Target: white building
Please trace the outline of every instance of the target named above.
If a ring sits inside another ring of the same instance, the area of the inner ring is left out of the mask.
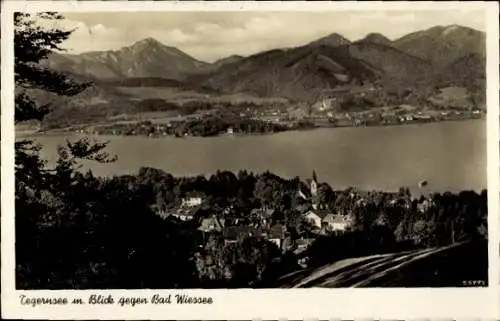
[[[313,225],[318,228],[321,228],[322,224],[322,220],[320,216],[313,211],[308,211],[304,216],[305,220],[312,224]]]
[[[328,214],[323,218],[322,222],[332,231],[345,231],[353,226],[353,219],[351,215]]]
[[[200,197],[190,197],[188,198],[184,198],[182,201],[182,206],[191,207],[198,206],[202,204],[202,198]]]
[[[193,213],[192,213],[188,211],[180,211],[170,214],[174,217],[175,217],[180,220],[185,221],[191,220],[193,217]]]

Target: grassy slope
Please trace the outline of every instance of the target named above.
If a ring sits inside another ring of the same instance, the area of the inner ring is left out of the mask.
[[[394,254],[376,255],[367,257],[346,259],[314,270],[307,270],[299,271],[281,278],[280,287],[287,288],[327,287],[331,288],[344,287],[435,287],[462,286],[464,280],[486,280],[488,267],[487,256],[487,242],[480,243],[468,243],[445,247],[413,251]]]

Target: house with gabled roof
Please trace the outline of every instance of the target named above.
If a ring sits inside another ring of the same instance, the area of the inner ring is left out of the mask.
[[[321,228],[322,224],[322,219],[314,210],[310,210],[303,215],[304,219],[315,227],[317,228]]]
[[[187,207],[193,207],[201,205],[203,200],[202,197],[198,196],[194,196],[196,197],[187,197],[182,199],[182,206]]]
[[[201,225],[198,229],[203,232],[222,232],[224,228],[224,224],[225,222],[224,218],[221,218],[215,215],[213,215],[207,218],[203,218],[201,221]]]
[[[187,208],[201,206],[206,198],[206,195],[202,192],[197,191],[193,191],[185,194],[183,198],[181,200],[181,206]]]
[[[330,213],[323,217],[322,221],[322,225],[326,227],[328,229],[326,230],[343,232],[353,227],[354,222],[354,219],[352,215],[348,215],[334,214]]]
[[[323,209],[314,209],[310,210],[304,214],[304,218],[315,226],[315,227],[320,228],[323,226],[323,220],[327,215],[331,214],[331,212],[327,210]]]

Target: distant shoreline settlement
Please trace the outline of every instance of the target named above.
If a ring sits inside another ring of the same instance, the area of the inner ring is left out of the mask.
[[[81,125],[63,130],[98,135],[142,136],[153,137],[184,137],[188,136],[203,137],[227,135],[231,136],[236,135],[267,134],[297,130],[309,130],[319,128],[361,127],[390,126],[436,122],[481,119],[486,115],[485,111],[478,109],[470,110],[456,110],[428,113],[421,111],[402,112],[398,110],[390,112],[378,111],[359,113],[353,113],[333,114],[329,112],[319,115],[297,119],[289,117],[288,113],[272,112],[263,112],[257,115],[251,115],[244,113],[237,114],[229,112],[225,115],[219,112],[207,113],[166,121],[151,120],[116,122],[106,124],[89,126]]]

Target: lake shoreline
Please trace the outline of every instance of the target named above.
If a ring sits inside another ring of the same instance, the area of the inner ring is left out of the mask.
[[[482,120],[457,121],[427,123],[410,126],[398,126],[332,129],[326,128],[297,132],[281,132],[274,135],[257,135],[173,138],[153,139],[143,136],[105,136],[76,133],[64,134],[40,134],[16,138],[20,140],[33,140],[42,146],[41,155],[51,167],[57,163],[57,146],[64,145],[68,139],[72,141],[85,136],[92,140],[107,142],[107,152],[119,158],[115,163],[103,164],[87,161],[83,161],[83,171],[90,169],[97,176],[127,175],[136,173],[141,166],[161,169],[175,176],[194,176],[214,173],[218,170],[262,172],[268,170],[283,177],[309,177],[313,168],[323,181],[336,189],[354,187],[364,190],[394,191],[401,187],[408,186],[414,191],[420,190],[417,183],[424,180],[429,181],[429,186],[425,191],[449,191],[472,190],[479,191],[486,187],[486,122]]]
[[[89,133],[87,132],[76,131],[78,133],[104,137],[116,136],[121,137],[146,137],[154,139],[169,138],[202,138],[225,137],[266,136],[289,132],[306,132],[321,129],[334,129],[357,128],[385,127],[416,126],[438,123],[458,122],[462,122],[480,120],[486,121],[485,115],[484,117],[470,118],[461,118],[425,121],[415,121],[396,123],[382,124],[354,125],[330,125],[322,123],[313,127],[299,128],[295,128],[286,130],[261,133],[232,133],[234,134],[223,133],[212,135],[203,136],[199,135],[187,135],[183,136],[167,135],[154,135],[150,136],[146,135],[133,135]],[[48,135],[46,136],[69,134],[76,133],[74,128],[71,129],[66,128],[62,129],[38,130],[31,130],[15,131],[16,136],[20,133],[29,136]],[[85,125],[86,127],[95,126],[97,125]]]

